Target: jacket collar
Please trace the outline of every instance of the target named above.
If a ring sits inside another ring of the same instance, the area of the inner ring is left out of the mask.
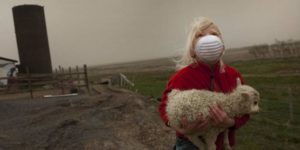
[[[221,73],[225,71],[223,71],[224,69],[224,65],[222,61],[219,61],[215,63],[212,67],[207,64],[206,64],[202,62],[196,62],[191,64],[190,67],[194,69],[195,69],[199,70],[197,69],[204,70],[210,72],[219,72]],[[221,65],[222,67],[220,70]]]

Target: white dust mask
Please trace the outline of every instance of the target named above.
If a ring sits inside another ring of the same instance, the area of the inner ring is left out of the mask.
[[[222,41],[218,36],[212,35],[207,35],[198,39],[197,44],[196,42],[195,50],[196,54],[200,61],[210,64],[217,63],[215,62],[219,61],[223,54],[224,49],[224,45]]]

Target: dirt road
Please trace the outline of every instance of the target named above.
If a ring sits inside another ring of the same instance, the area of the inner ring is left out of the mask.
[[[92,96],[82,95],[69,97],[28,99],[4,100],[0,100],[0,150],[58,150],[62,149],[67,150],[134,150],[149,149],[162,150],[171,149],[174,142],[174,133],[170,129],[166,128],[160,120],[157,110],[158,103],[143,96],[132,92],[119,92],[110,90],[102,85],[95,88],[102,92]]]

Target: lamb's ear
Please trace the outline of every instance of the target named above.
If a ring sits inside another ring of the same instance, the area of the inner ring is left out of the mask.
[[[244,100],[248,100],[250,96],[248,93],[244,92],[242,92],[241,95]]]
[[[175,95],[181,91],[177,89],[173,89],[168,95],[168,97],[171,97]]]
[[[242,85],[241,81],[239,77],[237,77],[236,80],[237,87],[241,85]]]

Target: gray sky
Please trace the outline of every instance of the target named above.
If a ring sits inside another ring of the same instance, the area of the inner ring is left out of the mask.
[[[275,39],[282,40],[294,39],[295,40],[300,40],[300,0],[184,0],[78,0],[0,0],[0,56],[18,60],[17,48],[12,13],[12,7],[21,4],[39,4],[44,6],[46,19],[51,56],[53,67],[60,65],[65,66],[72,66],[86,64],[91,65],[106,64],[148,59],[164,57],[176,55],[184,47],[189,26],[194,17],[201,16],[205,16],[211,18],[221,29],[227,48],[234,48],[256,44],[273,43]]]

